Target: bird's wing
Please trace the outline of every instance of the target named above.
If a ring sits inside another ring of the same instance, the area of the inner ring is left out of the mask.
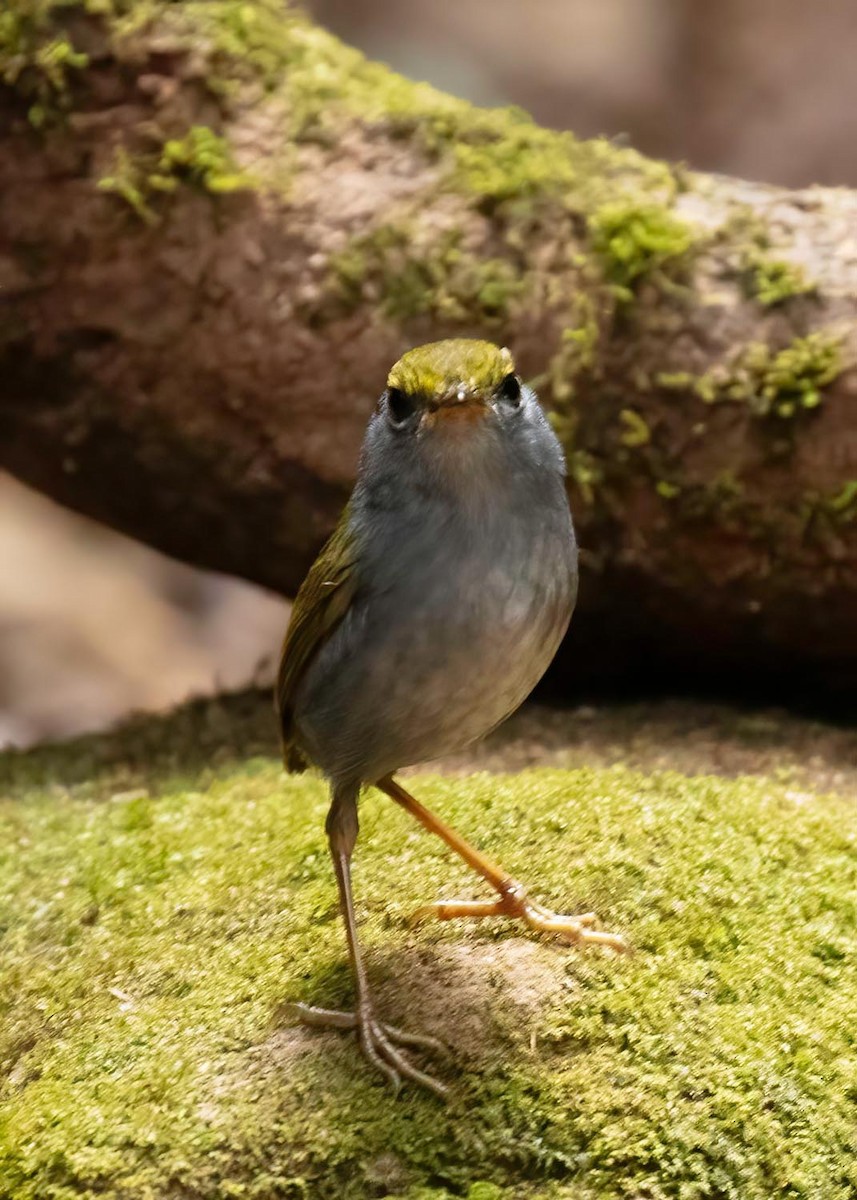
[[[336,529],[318,555],[297,594],[280,658],[275,698],[281,721],[284,757],[287,768],[292,771],[305,769],[307,762],[294,740],[293,706],[297,690],[313,658],[347,612],[357,587],[356,548],[349,526],[349,509],[346,508]]]

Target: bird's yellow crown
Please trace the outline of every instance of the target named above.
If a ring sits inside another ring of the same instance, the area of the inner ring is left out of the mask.
[[[487,341],[472,339],[449,339],[419,346],[407,352],[392,368],[388,377],[387,386],[411,394],[437,398],[461,389],[474,393],[492,393],[506,377],[516,369],[510,351]]]

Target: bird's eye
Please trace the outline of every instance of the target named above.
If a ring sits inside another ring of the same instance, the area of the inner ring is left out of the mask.
[[[417,405],[413,397],[398,388],[388,387],[386,396],[388,417],[394,426],[400,426],[407,422],[415,413],[417,409]]]
[[[497,398],[502,401],[511,409],[516,409],[520,407],[521,401],[521,387],[519,379],[514,373],[510,373],[504,379],[497,390]]]

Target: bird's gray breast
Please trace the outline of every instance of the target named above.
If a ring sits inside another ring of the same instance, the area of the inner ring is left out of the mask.
[[[358,533],[361,543],[358,593],[346,617],[317,656],[298,697],[297,725],[310,756],[332,777],[372,781],[400,767],[453,752],[483,735],[517,708],[547,668],[568,626],[576,593],[576,548],[562,479],[557,475],[537,489],[502,492],[496,504],[469,509],[443,496],[421,496],[417,502],[366,514]]]

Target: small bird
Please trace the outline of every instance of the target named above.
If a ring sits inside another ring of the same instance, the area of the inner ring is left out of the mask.
[[[559,916],[530,899],[525,888],[418,802],[393,778],[397,769],[461,750],[497,726],[519,706],[547,669],[569,624],[577,592],[577,549],[566,492],[564,454],[532,390],[521,382],[509,351],[482,340],[452,339],[414,348],[394,365],[366,432],[355,489],[334,533],[321,551],[297,594],[281,656],[276,693],[287,770],[318,766],[330,783],[331,803],[326,822],[356,994],[354,1013],[294,1005],[302,1021],[356,1031],[363,1053],[398,1090],[403,1076],[444,1096],[447,1087],[414,1065],[405,1049],[441,1049],[438,1040],[406,1032],[383,1022],[376,1012],[358,939],[349,867],[358,832],[358,797],[362,786],[373,784],[439,837],[494,888],[498,899],[435,902],[420,911],[440,918],[507,916],[579,944],[594,943],[623,950],[622,938],[593,929],[594,915]]]

